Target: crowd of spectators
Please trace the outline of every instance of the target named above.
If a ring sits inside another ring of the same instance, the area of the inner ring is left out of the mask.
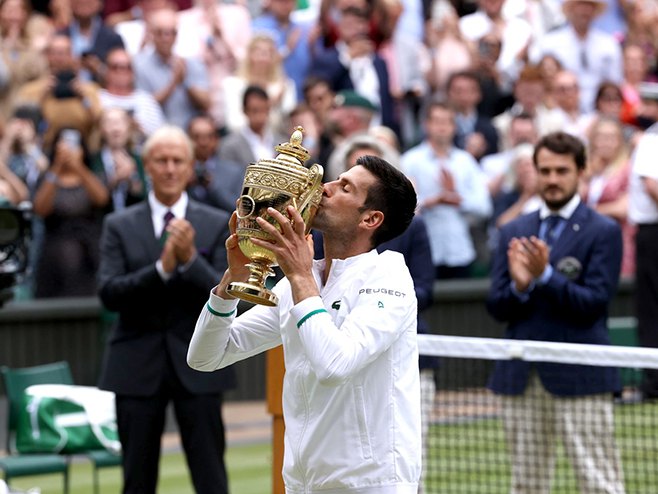
[[[622,223],[624,234],[624,276],[634,275],[634,226],[627,217],[630,159],[640,137],[658,118],[658,63],[658,10],[652,0],[269,0],[106,0],[0,0],[0,197],[5,204],[32,202],[34,213],[30,269],[21,287],[24,297],[93,295],[99,230],[105,214],[145,199],[151,187],[142,167],[141,146],[152,132],[166,123],[182,127],[195,143],[196,171],[188,189],[191,197],[229,211],[248,162],[273,157],[275,144],[287,140],[296,124],[305,127],[304,145],[312,152],[311,161],[325,165],[325,180],[333,179],[354,139],[373,138],[414,182],[429,235],[436,278],[486,276],[498,226],[538,207],[530,148],[545,133],[564,129],[587,142],[589,162],[581,190],[583,201]]]

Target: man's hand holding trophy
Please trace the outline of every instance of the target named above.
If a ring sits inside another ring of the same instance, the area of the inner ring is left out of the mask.
[[[272,267],[277,265],[276,255],[268,247],[254,243],[253,238],[269,242],[275,238],[257,223],[259,217],[281,232],[280,222],[267,211],[271,207],[283,216],[290,217],[288,208],[292,207],[299,212],[303,222],[305,234],[309,232],[311,223],[322,198],[323,188],[322,184],[323,168],[316,163],[307,168],[303,165],[309,158],[309,153],[302,145],[303,131],[302,127],[297,127],[288,142],[277,145],[275,149],[279,154],[273,159],[262,159],[247,166],[244,179],[242,195],[238,198],[236,210],[237,222],[232,226],[237,234],[239,249],[249,261],[246,265],[249,271],[248,281],[230,283],[226,291],[232,296],[254,303],[270,306],[276,306],[278,301],[276,295],[265,286],[266,278],[273,274]]]

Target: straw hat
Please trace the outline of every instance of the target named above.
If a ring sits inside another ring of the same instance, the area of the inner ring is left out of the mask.
[[[579,2],[590,3],[595,5],[596,9],[595,15],[598,16],[602,14],[608,7],[608,3],[604,0],[564,0],[562,4],[562,9],[566,14],[573,4]]]

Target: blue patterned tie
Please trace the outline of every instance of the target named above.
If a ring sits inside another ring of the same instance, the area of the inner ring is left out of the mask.
[[[563,220],[562,216],[556,215],[550,215],[544,219],[545,224],[544,239],[549,247],[553,247],[559,235],[560,227]]]

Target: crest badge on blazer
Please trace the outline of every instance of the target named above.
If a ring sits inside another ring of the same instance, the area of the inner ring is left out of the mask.
[[[559,259],[556,265],[556,269],[567,278],[570,280],[574,280],[578,278],[582,271],[582,265],[580,261],[574,257],[570,256]]]

